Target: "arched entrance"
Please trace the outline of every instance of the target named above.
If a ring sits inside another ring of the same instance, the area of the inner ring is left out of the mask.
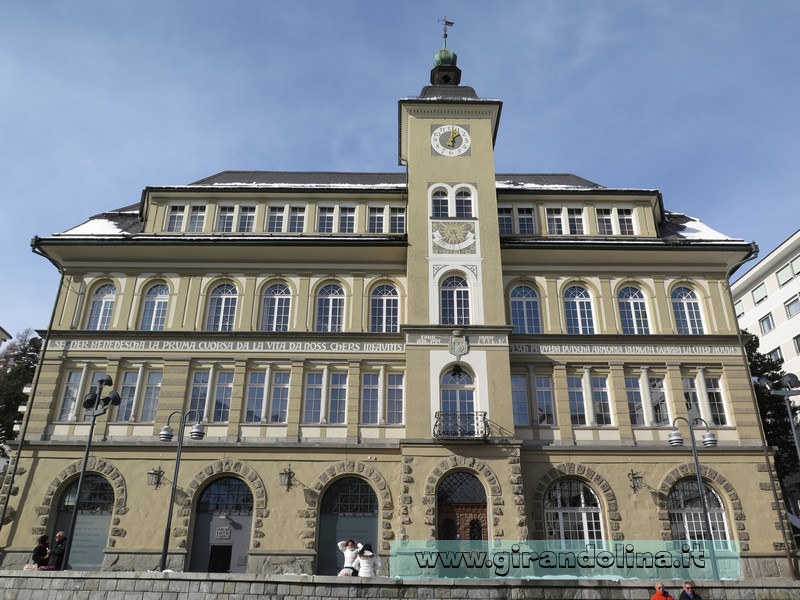
[[[69,566],[75,570],[100,570],[104,559],[104,551],[107,545],[114,503],[114,492],[112,486],[104,477],[93,474],[86,474],[84,478],[69,557]],[[63,493],[58,503],[55,529],[51,533],[51,540],[57,531],[65,531],[67,535],[76,500],[78,481],[77,478]]]
[[[252,526],[253,498],[251,490],[241,479],[233,477],[223,477],[213,481],[201,494],[197,505],[189,570],[193,572],[240,573],[246,572]]]
[[[483,485],[475,475],[462,471],[456,471],[445,476],[440,483],[437,492],[437,540],[488,540],[487,506],[486,493]]]
[[[339,541],[353,539],[358,542],[372,544],[374,550],[378,552],[378,507],[377,496],[367,481],[354,477],[345,477],[334,482],[324,494],[320,509],[320,522],[317,567],[317,575],[337,575],[343,563],[343,556],[336,546]]]

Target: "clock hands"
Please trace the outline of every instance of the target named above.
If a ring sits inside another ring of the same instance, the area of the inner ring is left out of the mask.
[[[455,139],[460,136],[459,130],[453,129],[450,133],[449,139],[447,143],[448,148],[449,147],[453,147]]]

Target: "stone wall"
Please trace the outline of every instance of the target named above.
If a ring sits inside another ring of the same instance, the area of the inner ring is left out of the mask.
[[[407,582],[388,578],[374,578],[370,579],[293,575],[262,577],[247,575],[192,573],[168,573],[46,572],[0,571],[0,597],[4,600],[261,600],[269,599],[294,600],[321,600],[331,598],[360,598],[422,600],[536,600],[569,598],[579,600],[609,599],[614,600],[640,600],[649,598],[653,591],[651,582],[571,581],[471,580],[439,580]],[[699,590],[705,600],[793,600],[800,597],[800,583],[785,579],[729,581],[710,586],[699,584]],[[680,588],[680,582],[668,582],[669,589],[676,595]]]

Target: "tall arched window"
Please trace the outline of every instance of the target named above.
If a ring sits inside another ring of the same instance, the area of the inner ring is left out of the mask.
[[[92,330],[107,330],[109,329],[117,291],[115,285],[108,283],[98,287],[92,297],[90,309],[87,324],[87,329]]]
[[[527,286],[519,286],[512,289],[510,296],[511,318],[514,333],[519,333],[536,334],[541,333],[538,293],[531,287]]]
[[[469,289],[466,281],[462,278],[458,276],[449,276],[442,281],[440,288],[440,304],[441,324],[449,325],[452,324],[462,324],[466,325],[470,323]]]
[[[229,283],[217,286],[211,293],[206,325],[206,331],[232,331],[234,326],[237,303],[237,291],[235,286]]]
[[[432,193],[432,209],[431,213],[433,218],[445,218],[449,216],[449,197],[447,192],[443,190],[438,190]]]
[[[622,331],[625,334],[650,334],[646,303],[644,295],[640,289],[632,286],[628,286],[621,289],[618,294],[618,300]]]
[[[438,530],[436,539],[445,540],[478,540],[487,539],[487,498],[485,488],[479,479],[471,473],[460,471],[455,471],[444,477],[439,484],[436,493]]]
[[[461,190],[456,193],[456,217],[461,218],[468,218],[473,216],[472,197],[472,192],[465,190]]]
[[[370,313],[370,331],[380,333],[393,333],[398,331],[399,319],[399,300],[397,291],[393,285],[385,284],[377,287],[371,294]]]
[[[72,536],[73,542],[68,560],[71,568],[78,570],[99,570],[103,563],[105,546],[114,508],[114,491],[112,485],[102,476],[92,473],[87,473],[81,487],[81,495],[77,509],[77,516]],[[58,501],[56,519],[53,531],[69,531],[71,519],[77,498],[78,479],[75,479],[64,492]]]
[[[565,292],[564,296],[567,334],[593,334],[594,330],[591,297],[588,291],[583,286],[571,286]]]
[[[290,312],[291,294],[288,286],[283,283],[276,283],[268,287],[263,294],[262,303],[261,323],[260,327],[261,331],[288,331]]]
[[[702,504],[698,491],[697,480],[693,478],[678,481],[669,492],[667,500],[671,531],[673,540],[707,540]],[[704,483],[703,487],[710,525],[715,548],[725,548],[729,539],[724,507],[718,495],[708,486]]]
[[[548,540],[560,540],[565,548],[575,547],[583,549],[585,540],[603,540],[601,517],[601,508],[598,498],[587,484],[580,480],[573,478],[564,478],[557,481],[548,489],[545,500],[545,525]]]
[[[687,287],[676,287],[672,293],[672,304],[676,322],[677,332],[680,334],[703,334],[704,332],[699,302],[694,291]]]
[[[322,332],[338,332],[343,331],[344,303],[345,298],[343,290],[339,284],[327,284],[318,291],[317,300],[316,324],[315,331]]]
[[[476,432],[475,393],[475,385],[472,376],[459,368],[456,368],[442,375],[440,389],[441,399],[440,426],[442,435],[450,437],[457,437],[462,436],[467,437],[474,436]]]
[[[169,295],[169,290],[166,284],[160,283],[150,287],[146,293],[142,312],[142,316],[140,324],[140,330],[147,331],[160,331],[164,329]]]

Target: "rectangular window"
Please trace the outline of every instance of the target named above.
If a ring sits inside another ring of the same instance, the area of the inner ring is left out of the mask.
[[[583,208],[571,207],[563,208],[550,207],[546,208],[547,228],[548,234],[555,235],[560,235],[566,233],[573,235],[583,235],[585,230],[584,223]]]
[[[209,371],[196,371],[193,376],[192,386],[191,390],[189,410],[197,412],[193,416],[199,420],[203,418],[206,400],[208,394],[209,376]]]
[[[347,373],[337,373],[335,372],[330,374],[329,411],[328,422],[332,424],[342,424],[346,422],[347,375]]]
[[[499,235],[510,235],[514,233],[513,228],[513,212],[511,207],[498,207],[498,215]]]
[[[304,393],[304,400],[303,423],[320,423],[321,412],[321,404],[323,384],[323,375],[320,371],[306,374],[306,383]]]
[[[182,231],[183,227],[185,209],[185,205],[174,205],[170,207],[167,223],[165,230],[168,232],[178,232]]]
[[[518,230],[520,234],[524,235],[535,234],[535,226],[534,209],[531,207],[517,207],[517,214]]]
[[[399,234],[405,233],[405,208],[399,207],[390,207],[390,233]]]
[[[696,385],[694,377],[682,377],[682,382],[687,418],[690,420],[701,417],[701,415]]]
[[[133,407],[136,396],[138,380],[138,371],[125,371],[122,376],[122,382],[118,389],[121,401],[116,411],[116,421],[128,421],[131,419]]]
[[[612,209],[608,208],[596,208],[597,220],[598,234],[610,236],[614,234],[612,215]]]
[[[140,418],[140,422],[154,422],[156,417],[156,412],[160,396],[160,391],[162,379],[162,371],[150,371],[147,375],[145,388],[142,400],[142,404]]]
[[[270,410],[270,422],[275,423],[285,423],[287,419],[288,403],[289,399],[290,371],[275,371],[272,375],[272,380]]]
[[[758,320],[760,329],[762,335],[768,333],[774,329],[775,327],[774,321],[771,313],[770,313]]]
[[[794,346],[795,348],[795,352],[800,355],[800,335],[793,337]]]
[[[301,233],[304,231],[305,221],[305,207],[301,206],[290,206],[289,227],[288,231],[291,233]]]
[[[714,425],[723,426],[727,424],[721,387],[719,378],[715,377],[706,377],[705,382],[707,390],[711,414],[711,420]]]
[[[536,416],[537,422],[541,425],[555,425],[555,414],[553,401],[552,380],[550,376],[534,376],[536,407]]]
[[[251,372],[248,379],[247,396],[244,421],[248,423],[260,422],[262,418],[262,409],[266,387],[266,374],[263,372]]]
[[[187,229],[187,232],[198,233],[203,231],[205,222],[205,206],[192,206],[190,210],[189,221]]]
[[[386,420],[387,424],[394,425],[403,423],[404,417],[404,373],[387,373],[387,399]]]
[[[800,273],[800,254],[775,273],[780,286],[783,286]]]
[[[547,228],[548,234],[555,235],[559,235],[563,234],[563,228],[561,212],[561,208],[546,208]]]
[[[251,206],[239,206],[238,232],[253,232],[255,227],[255,207]]]
[[[530,426],[530,419],[528,406],[529,402],[528,385],[528,381],[526,375],[512,375],[511,385],[512,389],[512,404],[514,424],[520,426]]]
[[[666,394],[664,386],[664,379],[660,377],[650,377],[649,380],[651,399],[655,424],[658,426],[669,425],[669,417],[667,405]]]
[[[355,207],[339,207],[339,233],[353,233],[355,230]]]
[[[640,378],[636,376],[625,376],[625,384],[629,415],[632,426],[642,426],[646,424],[643,412],[642,400],[640,384]]]
[[[576,376],[567,376],[568,390],[568,397],[572,425],[586,425],[586,419],[582,381],[582,377]]]
[[[598,426],[607,425],[612,425],[607,385],[607,378],[604,376],[591,376],[592,392],[592,397],[595,414],[595,419]]]
[[[579,208],[567,208],[567,214],[569,233],[573,235],[580,235],[584,233],[583,213],[583,209]]]
[[[368,233],[383,233],[384,223],[384,207],[376,207],[369,207],[368,216]]]
[[[334,207],[328,206],[318,206],[317,231],[320,233],[333,233],[334,229],[334,214],[335,210]]]
[[[756,305],[758,304],[767,298],[767,292],[766,285],[767,284],[763,283],[755,288],[751,292],[753,300]]]
[[[217,375],[217,379],[214,398],[214,407],[212,419],[213,422],[227,422],[229,418],[230,407],[233,387],[233,371],[220,371]]]
[[[780,347],[779,347],[767,353],[767,356],[772,360],[778,363],[782,363],[784,359],[783,358],[782,352]]]
[[[794,297],[785,303],[785,308],[787,317],[791,318],[800,312],[800,298]]]
[[[62,396],[61,405],[59,416],[59,421],[67,421],[76,404],[79,393],[79,389],[81,380],[81,371],[70,371],[66,373],[64,389]]]
[[[165,227],[165,232],[191,232],[195,233],[203,231],[206,210],[204,205],[181,205],[170,206]]]
[[[361,418],[362,424],[378,424],[378,409],[380,397],[379,373],[365,373],[362,375],[361,406],[362,411]]]
[[[618,208],[617,210],[619,229],[620,235],[634,235],[633,209],[627,208]]]
[[[219,206],[218,209],[216,231],[226,233],[232,232],[234,223],[235,211],[235,206]]]
[[[739,300],[735,302],[734,306],[736,317],[737,319],[744,315],[745,310],[744,309],[742,300]]]
[[[283,231],[284,213],[284,206],[270,206],[268,211],[267,232],[275,233]]]

